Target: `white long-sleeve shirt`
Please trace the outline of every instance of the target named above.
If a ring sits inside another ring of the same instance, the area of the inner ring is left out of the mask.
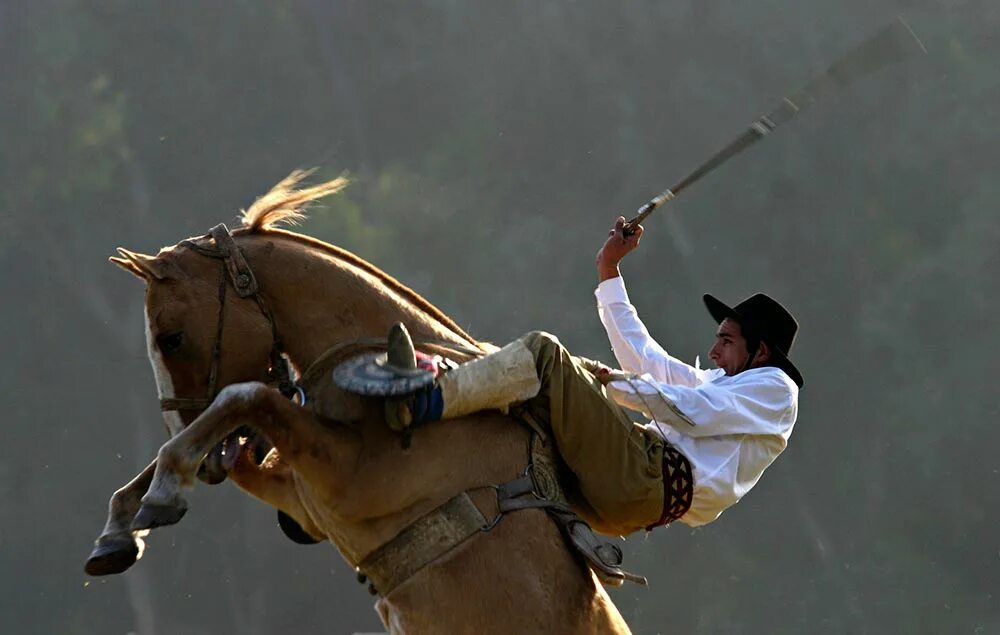
[[[763,472],[785,448],[797,417],[798,387],[784,371],[773,367],[754,368],[729,377],[722,369],[705,370],[687,364],[669,355],[650,335],[630,302],[622,279],[618,277],[601,282],[596,291],[599,314],[621,369],[636,376],[632,381],[613,381],[608,386],[608,394],[622,406],[645,414],[653,420],[646,426],[689,458],[693,470],[694,488],[691,508],[679,519],[692,527],[712,522],[726,509],[738,501],[756,484]]]

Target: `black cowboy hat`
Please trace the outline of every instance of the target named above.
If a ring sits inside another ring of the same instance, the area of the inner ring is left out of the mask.
[[[703,299],[708,310],[718,324],[728,317],[740,324],[745,337],[758,339],[769,345],[772,364],[786,372],[801,389],[804,382],[801,374],[788,357],[798,329],[798,323],[788,310],[779,303],[765,294],[757,293],[741,302],[734,307],[730,307],[711,295],[705,294]]]

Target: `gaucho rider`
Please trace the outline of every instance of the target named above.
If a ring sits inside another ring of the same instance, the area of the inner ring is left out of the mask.
[[[756,294],[731,308],[707,293],[703,300],[718,326],[709,356],[718,368],[706,371],[673,358],[651,337],[630,302],[619,269],[619,262],[639,244],[643,228],[627,237],[621,216],[597,255],[598,285],[596,292],[598,311],[622,370],[612,370],[596,362],[571,355],[553,335],[531,332],[496,352],[442,374],[435,383],[386,407],[387,416],[394,428],[461,416],[485,409],[502,409],[522,401],[532,415],[550,424],[559,452],[577,478],[580,492],[600,521],[595,527],[606,533],[625,534],[678,520],[693,527],[711,522],[748,492],[786,446],[797,416],[798,393],[804,379],[788,358],[798,325],[786,308],[764,294]],[[645,414],[653,420],[645,425],[632,422],[622,407]]]

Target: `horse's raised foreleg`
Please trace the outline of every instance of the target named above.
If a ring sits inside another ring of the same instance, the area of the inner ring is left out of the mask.
[[[153,478],[156,465],[155,460],[127,484],[114,492],[109,502],[107,522],[84,566],[86,573],[96,576],[120,573],[126,570],[140,557],[142,549],[141,537],[131,529],[131,523],[139,509],[141,498],[146,492]]]
[[[332,440],[333,435],[318,422],[312,412],[291,403],[272,388],[257,381],[226,386],[204,412],[181,432],[165,443],[158,452],[154,476],[147,492],[142,498],[142,505],[131,524],[132,530],[149,529],[178,522],[188,508],[180,489],[192,486],[198,467],[207,453],[218,443],[241,425],[246,425],[261,431],[278,450],[284,460],[294,464],[295,439],[319,451]],[[294,489],[280,484],[292,485],[292,478],[287,466],[269,466],[265,464],[258,472],[245,466],[235,474],[238,484],[267,502],[278,507],[293,517],[311,534],[317,533],[294,494]],[[238,464],[247,461],[242,456]]]

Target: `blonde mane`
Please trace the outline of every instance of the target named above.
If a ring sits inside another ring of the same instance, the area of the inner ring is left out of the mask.
[[[298,224],[306,218],[306,208],[309,203],[323,197],[339,192],[350,183],[345,176],[302,189],[296,189],[296,185],[316,170],[307,170],[295,170],[252,204],[248,210],[241,210],[242,228],[233,233],[269,233],[278,234],[305,245],[325,252],[376,277],[384,284],[446,327],[473,344],[479,346],[478,342],[439,309],[414,290],[362,258],[344,249],[305,235],[277,228],[277,224]]]
[[[313,201],[338,192],[348,185],[348,178],[341,176],[336,179],[301,189],[294,187],[314,172],[316,168],[309,170],[295,170],[252,204],[248,210],[241,210],[242,226],[250,232],[265,230],[281,223],[294,225],[300,223],[306,216],[306,206]]]

